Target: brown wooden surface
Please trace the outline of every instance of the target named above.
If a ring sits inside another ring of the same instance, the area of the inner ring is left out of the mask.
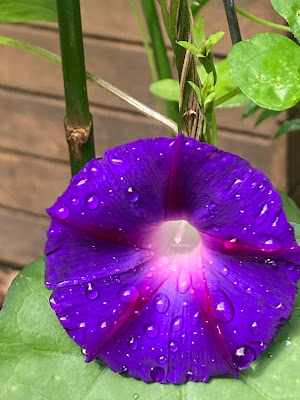
[[[44,211],[62,193],[70,178],[67,148],[65,143],[63,127],[64,108],[62,74],[58,67],[33,55],[1,45],[0,82],[0,118],[1,122],[0,161],[1,186],[0,199],[0,303],[7,286],[16,272],[9,267],[20,268],[42,254],[49,220]],[[81,0],[85,36],[85,50],[87,69],[112,83],[157,110],[156,98],[147,89],[152,80],[136,23],[128,0],[120,0],[116,3],[105,0]],[[275,142],[271,140],[279,121],[270,119],[254,129],[254,117],[240,121],[241,109],[224,109],[217,112],[217,116],[220,133],[220,147],[246,158],[256,167],[264,171],[278,188],[286,189],[288,182],[287,152],[290,147],[286,137]],[[140,115],[129,106],[100,89],[90,85],[88,89],[94,118],[97,155],[101,156],[106,149],[121,143],[143,137],[168,136],[166,129]],[[33,43],[59,54],[59,41],[56,25],[49,23],[28,24],[0,24],[0,34]],[[217,58],[222,59],[231,46],[222,0],[212,0],[205,12],[207,34],[222,30],[226,32],[225,37],[216,48]],[[237,5],[261,17],[278,21],[268,0],[240,0]],[[240,17],[242,36],[248,38],[267,29]]]

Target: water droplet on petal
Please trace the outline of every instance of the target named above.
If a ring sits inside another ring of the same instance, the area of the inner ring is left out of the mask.
[[[111,155],[110,154],[109,160],[112,165],[117,166],[122,166],[123,164],[123,160],[119,158],[115,157]]]
[[[184,324],[184,317],[182,316],[178,316],[174,318],[172,322],[172,330],[173,332],[177,332],[181,330],[183,328]]]
[[[260,332],[257,322],[256,321],[251,324],[251,330],[250,328],[252,335],[257,336]]]
[[[185,294],[189,289],[192,283],[190,274],[187,271],[183,270],[182,270],[179,275],[178,277],[177,284],[177,288],[180,293]]]
[[[286,308],[282,303],[278,303],[280,304],[277,304],[275,308],[278,310],[285,310]]]
[[[99,322],[98,326],[98,330],[100,334],[102,334],[106,333],[106,332],[108,329],[108,322],[105,320],[103,320]]]
[[[211,292],[211,296],[214,307],[213,311],[216,318],[218,320],[222,322],[228,322],[232,320],[234,316],[234,309],[232,304],[229,298],[224,291],[220,290],[216,290],[216,291]]]
[[[139,199],[139,194],[134,188],[130,187],[129,186],[127,193],[128,193],[127,195],[130,201],[134,203],[135,202]]]
[[[258,244],[258,246],[262,251],[269,252],[277,251],[282,249],[283,245],[281,241],[275,237],[270,236],[266,236],[261,238]]]
[[[108,195],[112,197],[115,195],[113,194],[115,194],[113,189],[109,189],[111,190],[108,190]]]
[[[133,336],[132,335],[128,341],[128,345],[131,350],[134,351],[138,348],[139,342],[138,344],[138,339],[135,337]]]
[[[165,355],[161,355],[157,357],[157,362],[162,365],[166,364],[167,360],[166,356]]]
[[[73,197],[71,200],[71,204],[75,207],[79,206],[80,203],[80,199],[76,197]]]
[[[86,207],[91,210],[93,210],[97,208],[99,204],[99,199],[97,194],[91,194],[93,195],[89,195],[86,200]]]
[[[118,296],[121,301],[125,303],[134,303],[139,298],[140,294],[138,289],[134,286],[129,285],[126,285],[122,286],[119,292]]]
[[[224,247],[228,249],[232,249],[236,247],[237,243],[237,240],[238,239],[234,238],[230,240],[225,240],[224,243]]]
[[[153,321],[144,325],[144,331],[148,337],[148,338],[153,339],[154,339],[159,335],[160,329],[158,323],[155,321]]]
[[[207,368],[203,366],[202,365],[199,369],[199,375],[201,375],[201,381],[204,382],[208,382],[209,376],[209,374]]]
[[[120,182],[123,187],[126,183],[126,181],[124,177],[120,177]]]
[[[209,209],[212,210],[213,210],[217,207],[217,203],[215,201],[211,201],[208,206]]]
[[[191,322],[193,326],[197,326],[199,324],[200,320],[200,318],[199,311],[198,311],[192,316],[191,321]]]
[[[83,190],[87,182],[87,179],[85,178],[77,182],[76,187]]]
[[[98,176],[100,175],[100,171],[97,167],[93,166],[90,168],[90,173],[94,176]]]
[[[220,271],[221,275],[225,277],[228,276],[229,272],[229,269],[227,267],[223,267]]]
[[[122,368],[121,373],[125,373],[128,374],[129,370],[128,366],[127,365],[123,365]]]
[[[169,297],[164,294],[159,294],[155,296],[154,300],[155,308],[158,312],[162,314],[166,313],[169,308],[170,302]]]
[[[99,294],[97,287],[92,283],[88,283],[87,285],[86,294],[89,299],[93,300],[97,298]]]
[[[67,205],[63,205],[61,206],[57,206],[56,212],[55,213],[57,218],[63,220],[68,218],[70,214],[70,209]]]
[[[254,349],[249,346],[246,345],[236,349],[235,353],[233,357],[233,362],[239,369],[243,369],[247,368],[250,363],[255,359],[255,353]]]
[[[246,291],[248,294],[252,294],[252,287],[248,287],[247,289],[246,287]]]
[[[63,316],[59,318],[60,321],[63,327],[68,327],[71,321],[71,320],[69,316],[70,315],[65,315],[67,316]]]
[[[172,352],[177,352],[179,348],[179,347],[178,343],[174,340],[173,340],[169,342],[169,350]]]
[[[191,371],[187,371],[186,376],[186,380],[189,381],[193,381],[195,378],[194,373]]]
[[[258,224],[260,224],[264,222],[266,218],[268,209],[268,205],[266,204],[265,204],[257,216],[256,215],[255,222]]]
[[[153,367],[155,368],[151,368],[150,375],[151,378],[153,382],[160,382],[164,379],[165,375],[165,372],[163,368],[159,367]]]

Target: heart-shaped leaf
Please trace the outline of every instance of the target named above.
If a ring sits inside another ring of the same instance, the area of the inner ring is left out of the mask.
[[[298,40],[300,43],[300,4],[299,0],[271,0],[271,2],[275,10],[284,18],[285,18],[291,28],[294,35]]]
[[[220,397],[224,400],[238,400],[242,399],[253,400],[297,400],[299,393],[300,330],[299,308],[296,308],[290,321],[280,332],[275,341],[247,370],[241,372],[239,380],[223,377],[211,380],[209,384],[189,382],[180,386],[155,384],[147,384],[125,376],[113,373],[104,365],[98,362],[86,364],[78,346],[68,337],[49,305],[49,292],[44,285],[44,259],[41,258],[24,269],[14,281],[8,293],[4,307],[0,314],[0,400],[100,400],[137,400],[152,399],[179,400],[183,399],[214,400]],[[296,306],[300,305],[299,295]]]
[[[16,22],[39,21],[46,21],[55,22],[57,21],[56,0],[0,0],[0,22]]]
[[[231,72],[231,79],[248,97],[261,107],[279,111],[292,107],[300,100],[300,75],[299,71],[300,61],[300,47],[291,40],[281,35],[273,33],[264,33],[247,40],[235,44],[228,55],[228,61]]]

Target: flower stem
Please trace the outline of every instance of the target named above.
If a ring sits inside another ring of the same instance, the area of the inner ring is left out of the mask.
[[[155,62],[156,68],[158,75],[159,79],[165,79],[172,78],[172,73],[168,56],[166,48],[162,34],[160,25],[154,0],[141,0],[141,3],[151,41]],[[178,118],[178,103],[173,101],[166,101],[167,108],[169,116],[176,122]]]
[[[148,107],[126,93],[120,90],[109,83],[100,78],[95,75],[91,74],[90,72],[86,72],[86,79],[92,83],[106,90],[115,96],[119,98],[134,107],[138,111],[150,118],[160,123],[170,129],[174,134],[178,134],[177,125],[173,121],[163,115]],[[39,47],[32,45],[31,44],[0,35],[0,43],[16,48],[23,50],[48,60],[52,62],[57,65],[61,66],[62,62],[61,57],[51,52]]]
[[[292,32],[291,29],[287,26],[282,25],[280,24],[274,23],[270,21],[254,16],[254,15],[247,12],[238,7],[235,7],[237,13],[243,16],[248,19],[268,27],[284,31],[288,32]]]
[[[235,8],[234,1],[235,0],[223,0],[226,16],[230,32],[232,43],[233,44],[234,44],[242,40],[238,21]]]
[[[212,137],[212,143],[214,146],[218,146],[218,132],[216,118],[215,114],[215,110],[213,109],[211,113],[211,119]]]
[[[222,96],[217,99],[216,100],[214,103],[214,107],[216,107],[220,105],[230,99],[241,93],[242,93],[240,89],[240,88],[237,87],[234,89]]]
[[[80,4],[79,0],[57,0],[58,21],[60,37],[65,94],[66,110],[65,126],[67,139],[69,147],[70,160],[72,175],[76,174],[91,158],[95,157],[95,151],[94,147],[92,118],[90,113],[87,93],[83,43],[80,8]]]

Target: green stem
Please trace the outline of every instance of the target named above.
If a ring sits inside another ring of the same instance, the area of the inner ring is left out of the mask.
[[[80,8],[80,4],[79,0],[57,0],[57,8],[61,50],[62,58],[62,65],[64,82],[66,109],[66,132],[69,148],[70,160],[72,175],[76,174],[86,163],[95,156],[93,133],[92,118],[90,113],[87,93],[83,43]]]
[[[218,146],[218,132],[216,118],[214,108],[211,113],[211,119],[212,137],[212,143],[214,146]]]
[[[124,101],[132,106],[137,110],[146,116],[162,124],[172,131],[173,133],[178,134],[177,125],[170,119],[146,106],[134,98],[93,74],[86,72],[86,79],[92,83],[106,90],[110,93]],[[57,65],[61,66],[62,62],[61,57],[42,48],[32,45],[31,44],[0,35],[0,43],[16,48],[23,50],[40,57],[48,60]]]
[[[159,79],[165,79],[172,78],[172,74],[170,64],[159,21],[154,0],[141,0],[141,4],[142,6],[150,37],[155,61],[156,69],[158,73]],[[177,102],[171,101],[166,101],[167,108],[169,116],[176,122],[178,118],[178,106]]]
[[[214,107],[217,107],[223,103],[239,94],[243,92],[239,89],[241,88],[236,87],[236,88],[232,90],[226,94],[222,96],[215,100],[214,105]]]
[[[282,25],[280,24],[274,23],[270,21],[254,16],[254,15],[247,12],[238,7],[235,7],[237,13],[247,18],[248,19],[268,27],[284,31],[288,32],[292,32],[290,28],[287,26]]]

